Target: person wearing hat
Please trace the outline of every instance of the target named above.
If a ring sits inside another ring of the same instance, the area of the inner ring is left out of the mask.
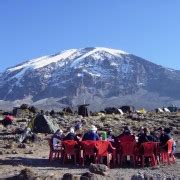
[[[118,137],[118,138],[122,138],[122,137],[131,135],[131,131],[129,127],[127,126],[126,125],[123,129],[123,131]]]
[[[63,131],[60,129],[58,129],[54,134],[54,135],[51,137],[56,138],[60,140],[63,140],[64,136]]]
[[[61,148],[61,142],[64,138],[65,137],[62,130],[60,129],[58,129],[54,134],[51,139],[51,141],[53,145],[54,150],[59,150],[57,149]]]
[[[131,132],[130,128],[127,126],[126,125],[123,129],[123,131],[120,135],[115,138],[115,141],[116,143],[120,141],[127,141],[131,142],[135,141],[135,137]]]
[[[65,140],[72,140],[79,141],[79,137],[77,136],[73,127],[71,127],[69,132],[64,139]]]
[[[139,133],[137,135],[138,138],[144,134],[144,127],[142,125],[139,130]]]
[[[96,141],[100,139],[99,135],[97,133],[97,128],[93,125],[92,125],[89,130],[89,131],[85,133],[82,139],[83,140],[92,140]]]

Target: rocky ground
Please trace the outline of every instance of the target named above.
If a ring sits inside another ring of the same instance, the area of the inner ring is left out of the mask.
[[[129,115],[107,115],[101,114],[84,118],[77,116],[68,115],[54,118],[58,121],[59,127],[66,131],[68,127],[74,126],[77,121],[83,121],[83,130],[87,129],[92,124],[96,125],[100,129],[105,129],[111,127],[113,130],[114,134],[118,134],[121,132],[123,125],[129,125],[136,133],[140,126],[149,127],[151,130],[156,129],[161,126],[167,127],[171,127],[175,139],[177,143],[176,159],[176,163],[170,166],[166,165],[160,165],[155,168],[148,167],[143,169],[139,167],[138,168],[124,167],[123,168],[117,167],[113,169],[108,170],[106,176],[96,175],[93,179],[131,179],[136,178],[143,179],[147,179],[147,176],[150,179],[180,179],[180,174],[179,170],[180,166],[180,146],[178,142],[179,138],[180,130],[180,113],[164,113],[160,114],[152,113],[148,113],[137,118],[130,117]],[[26,126],[29,120],[29,119],[25,117],[21,118],[16,118],[13,126],[6,128],[2,126],[0,128],[0,178],[3,179],[12,177],[20,174],[21,171],[26,168],[34,175],[31,175],[40,179],[61,179],[66,172],[72,174],[74,179],[78,179],[84,173],[89,172],[89,166],[81,167],[77,165],[76,166],[69,163],[62,165],[62,161],[58,160],[50,162],[48,161],[49,145],[48,147],[47,137],[51,135],[42,134],[38,133],[38,141],[33,143],[31,142],[26,143],[21,147],[17,142],[17,134],[14,134],[14,129],[20,126]]]

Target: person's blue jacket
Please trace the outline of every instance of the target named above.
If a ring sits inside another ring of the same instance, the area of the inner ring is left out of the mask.
[[[92,140],[96,141],[100,139],[98,134],[91,131],[90,131],[86,133],[85,133],[82,140]]]

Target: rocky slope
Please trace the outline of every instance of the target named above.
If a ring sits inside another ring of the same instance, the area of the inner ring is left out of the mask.
[[[72,49],[55,54],[56,55],[46,56],[28,61],[8,69],[0,75],[0,99],[4,101],[0,101],[0,107],[8,104],[17,105],[23,101],[29,102],[46,109],[59,108],[63,106],[75,106],[84,103],[89,103],[91,104],[90,108],[93,110],[97,109],[99,110],[107,106],[119,106],[125,104],[131,104],[138,108],[142,107],[149,108],[173,104],[180,106],[180,95],[179,91],[180,87],[180,71],[169,69],[152,63],[134,55],[119,50],[104,48],[95,48],[76,49]]]

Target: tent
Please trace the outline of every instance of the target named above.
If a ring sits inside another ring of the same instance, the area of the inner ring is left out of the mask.
[[[52,117],[40,114],[39,114],[30,122],[32,123],[28,123],[30,124],[27,126],[31,128],[33,132],[40,133],[55,133],[58,128],[59,130],[59,127],[55,120]]]
[[[122,110],[114,107],[109,107],[105,108],[105,113],[108,114],[114,114],[112,113],[116,114],[120,114],[123,115],[124,114]]]
[[[84,105],[79,105],[78,108],[78,115],[82,115],[84,117],[88,117],[88,111],[87,106],[89,106],[89,104],[82,104]]]
[[[178,108],[174,106],[172,106],[168,107],[169,111],[171,112],[175,112],[179,109]]]
[[[147,113],[147,111],[143,108],[136,111],[138,113],[143,114]]]
[[[118,109],[119,113],[119,114],[123,115],[124,114],[122,110],[120,109]]]
[[[130,113],[135,111],[135,107],[133,106],[121,106],[121,108],[120,108],[123,112],[124,113]]]
[[[161,108],[157,108],[156,110],[155,108],[156,113],[163,113],[164,112]]]
[[[167,108],[163,108],[164,112],[169,112],[171,111]]]

